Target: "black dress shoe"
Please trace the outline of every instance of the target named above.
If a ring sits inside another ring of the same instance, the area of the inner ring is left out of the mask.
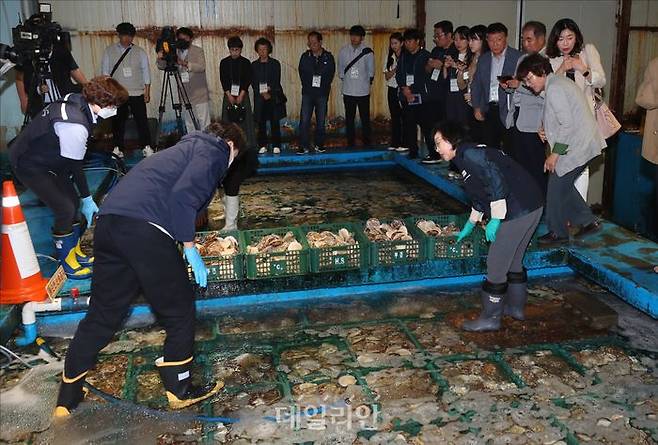
[[[568,244],[569,240],[568,237],[560,237],[553,232],[548,232],[548,233],[538,238],[538,244],[542,246],[557,246],[561,245]]]
[[[421,162],[424,164],[436,164],[441,162],[441,159],[430,155],[429,155],[424,158],[423,158]]]
[[[576,238],[582,238],[595,233],[601,230],[602,226],[600,222],[596,221],[594,222],[581,227],[574,236]]]

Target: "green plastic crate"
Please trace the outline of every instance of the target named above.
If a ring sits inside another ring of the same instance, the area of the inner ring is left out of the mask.
[[[460,230],[468,219],[468,214],[461,215],[431,215],[417,216],[406,218],[405,222],[408,228],[424,244],[424,253],[427,259],[458,259],[469,258],[480,255],[482,243],[482,231],[476,228],[468,238],[464,239],[461,243],[457,243],[457,235],[435,237],[426,234],[416,226],[417,222],[421,220],[428,220],[433,221],[443,227],[453,222]]]
[[[369,264],[370,244],[366,237],[357,225],[350,223],[335,223],[331,224],[306,225],[300,228],[304,236],[304,239],[309,248],[310,264],[310,270],[314,273],[358,269],[367,269]],[[315,248],[311,247],[306,238],[307,233],[314,231],[318,232],[329,231],[336,234],[343,227],[353,234],[357,244],[352,245],[335,247]]]
[[[424,258],[424,251],[420,242],[409,227],[407,228],[412,238],[412,241],[385,241],[379,242],[371,241],[365,233],[365,222],[361,227],[362,234],[370,244],[370,265],[374,267],[380,265],[386,266],[410,264],[422,261]],[[393,219],[380,219],[380,223],[390,223]]]
[[[246,275],[248,279],[257,279],[301,275],[306,274],[309,270],[308,248],[305,237],[299,229],[295,227],[281,227],[283,228],[252,230],[242,232],[245,245],[245,255],[247,267]],[[289,231],[293,233],[298,242],[302,243],[302,250],[277,253],[246,254],[246,250],[249,245],[257,243],[260,239],[267,235],[272,234],[283,236]]]
[[[204,256],[202,258],[208,270],[208,282],[236,281],[244,279],[244,260],[245,244],[240,232],[236,230],[223,232],[214,231],[202,232],[197,232],[196,237],[196,242],[201,243],[210,235],[218,235],[222,237],[233,236],[238,242],[238,254],[229,257],[213,256]],[[187,268],[191,277],[193,277],[191,268]]]

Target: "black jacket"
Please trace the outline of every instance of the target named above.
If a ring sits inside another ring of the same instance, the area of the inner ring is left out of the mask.
[[[54,44],[52,53],[49,58],[49,63],[52,74],[52,78],[62,98],[69,93],[77,93],[81,92],[81,86],[73,83],[71,79],[71,72],[79,68],[72,54],[66,47],[61,44]],[[29,105],[30,107],[27,112],[31,117],[35,117],[44,107],[43,98],[40,94],[36,94],[36,78],[33,66],[31,62],[27,62],[24,66],[17,66],[16,69],[24,73],[24,83],[25,91],[30,101]]]
[[[492,218],[492,203],[504,201],[506,209],[505,217],[498,219],[510,220],[523,216],[543,206],[544,200],[540,190],[535,181],[526,170],[515,161],[500,150],[472,144],[466,144],[458,146],[453,162],[461,172],[464,180],[465,191],[471,200],[473,209],[484,214],[488,218]]]
[[[426,73],[425,67],[430,57],[430,53],[424,49],[420,48],[414,55],[405,50],[403,50],[398,61],[397,67],[396,78],[397,82],[400,87],[407,86],[407,75],[414,74],[414,82],[411,86],[411,92],[414,94],[420,94],[424,104],[428,98],[427,80],[431,74]],[[406,100],[400,89],[400,99],[406,104]]]
[[[115,214],[151,222],[165,229],[175,240],[183,242],[193,241],[195,234],[195,220],[198,213],[206,208],[224,177],[228,167],[229,147],[225,141],[212,135],[197,130],[186,135],[175,145],[139,162],[114,188],[105,199],[100,209],[99,215]]]
[[[86,127],[88,135],[92,135],[93,117],[88,103],[81,94],[69,94],[63,98],[50,104],[34,117],[11,144],[9,150],[9,157],[13,170],[19,175],[32,175],[47,174],[51,171],[59,175],[72,175],[82,198],[90,195],[86,179],[83,172],[83,161],[71,159],[62,156],[59,139],[54,128],[55,123],[60,122],[80,124]]]
[[[272,115],[272,119],[279,120],[286,116],[286,106],[283,99],[284,97],[283,89],[281,85],[281,69],[280,62],[270,57],[266,63],[261,63],[258,58],[252,62],[252,86],[254,97],[254,118],[259,123],[263,118],[262,114],[263,108],[267,102],[260,93],[260,83],[267,83],[271,91],[271,99],[273,107]]]
[[[321,54],[317,57],[314,56],[311,50],[307,50],[301,55],[298,69],[300,78],[302,85],[302,95],[321,96],[328,96],[330,92],[332,83],[335,73],[335,59],[331,52],[323,49]],[[312,87],[313,75],[321,75],[321,83],[320,87]]]

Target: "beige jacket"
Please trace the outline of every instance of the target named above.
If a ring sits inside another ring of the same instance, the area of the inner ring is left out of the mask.
[[[639,87],[636,98],[636,103],[647,110],[645,124],[643,139],[642,156],[651,163],[658,164],[658,58],[654,58],[649,64],[645,71],[644,78]]]
[[[595,114],[594,107],[594,90],[598,88],[603,88],[606,84],[606,77],[603,69],[599,52],[593,44],[585,44],[583,49],[579,54],[580,58],[588,68],[591,74],[591,82],[586,79],[579,71],[575,71],[575,82],[585,94],[590,109],[593,115]],[[563,56],[551,58],[550,61],[553,71],[556,72],[563,62]]]
[[[188,63],[187,69],[179,67],[184,86],[192,105],[197,105],[209,102],[209,94],[206,77],[206,64],[204,52],[202,48],[192,44],[187,51],[186,59]],[[158,69],[164,69],[166,65],[165,60],[157,60]],[[183,73],[187,70],[187,74]]]

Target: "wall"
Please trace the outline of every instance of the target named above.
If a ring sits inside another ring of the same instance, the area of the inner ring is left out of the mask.
[[[658,1],[652,0],[633,0],[631,11],[630,27],[653,27],[656,29],[650,30],[635,30],[631,29],[629,37],[628,48],[628,56],[626,70],[626,81],[624,95],[624,114],[634,114],[638,111],[638,107],[635,103],[635,98],[638,87],[643,78],[644,72],[650,60],[654,58],[658,57]]]
[[[498,21],[506,25],[509,31],[509,45],[518,48],[520,26],[530,20],[540,21],[546,25],[548,34],[554,23],[561,18],[572,18],[580,27],[586,41],[595,45],[601,54],[603,67],[610,83],[616,40],[615,15],[617,10],[617,0],[601,0],[597,1],[581,0],[514,0],[492,1],[453,0],[449,1],[427,1],[426,6],[427,17],[425,31],[430,41],[433,34],[433,24],[441,20],[451,20],[454,26],[482,24],[486,25]],[[591,168],[590,186],[588,196],[588,203],[600,203],[602,199],[603,181],[603,160],[599,159]],[[656,9],[657,1],[645,0],[644,3],[652,3],[644,9],[651,8]],[[606,98],[609,94],[610,87],[605,89]],[[644,13],[636,13],[642,18]]]
[[[6,142],[12,139],[19,131],[23,121],[23,115],[18,112],[11,112],[20,109],[19,102],[15,87],[15,73],[13,69],[0,79],[0,149],[6,148]],[[18,16],[26,5],[20,0],[3,0],[0,4],[0,42],[8,45],[12,45],[12,28],[16,26]]]
[[[74,0],[52,0],[55,19],[66,28],[74,30],[72,38],[73,52],[82,69],[89,77],[99,73],[103,50],[115,40],[113,29],[120,21],[131,21],[138,29],[136,44],[146,49],[152,68],[155,64],[154,45],[162,25],[190,26],[198,35],[195,43],[203,47],[206,56],[207,76],[211,93],[213,116],[219,115],[222,93],[219,84],[219,61],[228,55],[226,40],[230,35],[240,34],[244,42],[243,55],[252,61],[256,56],[253,47],[255,40],[264,35],[274,41],[273,56],[282,63],[282,82],[288,98],[288,117],[298,119],[301,100],[297,67],[300,55],[306,49],[306,34],[313,29],[319,29],[323,34],[325,47],[337,57],[340,47],[349,42],[348,28],[360,22],[367,30],[366,44],[374,48],[377,64],[377,73],[373,89],[371,108],[373,116],[388,116],[386,90],[380,68],[388,47],[388,37],[391,32],[411,26],[415,20],[415,1],[401,0],[398,19],[397,1],[380,2],[276,0],[253,1],[201,0],[173,2],[164,0],[85,2]],[[339,80],[334,80],[329,106],[329,117],[344,114]],[[153,68],[151,102],[148,115],[156,116],[162,80],[160,72]],[[166,119],[174,116],[169,112]]]

